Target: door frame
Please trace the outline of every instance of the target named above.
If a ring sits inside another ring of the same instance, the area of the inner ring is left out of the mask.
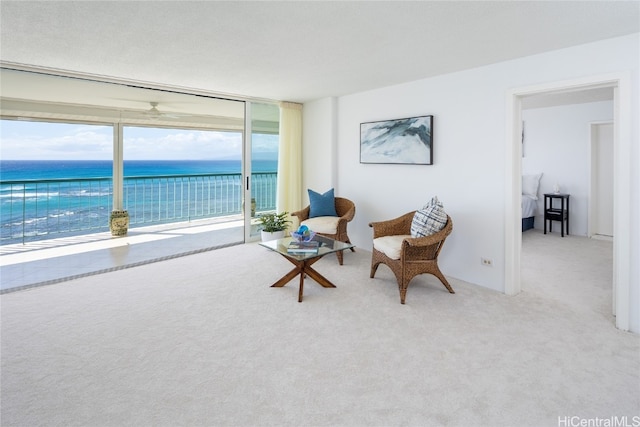
[[[587,229],[587,237],[593,237],[595,234],[595,224],[597,217],[596,211],[598,204],[599,197],[596,189],[597,185],[597,168],[595,152],[597,143],[600,143],[595,138],[595,129],[603,125],[614,125],[614,121],[595,121],[589,123],[589,153],[589,179]]]
[[[243,219],[244,243],[258,240],[258,236],[252,236],[251,231],[252,231],[251,198],[251,175],[252,171],[251,167],[252,139],[252,115],[251,102],[245,101],[244,123],[243,136],[241,177],[243,184],[242,202],[243,210]]]
[[[627,231],[631,228],[630,202],[631,198],[631,80],[631,72],[620,72],[609,74],[516,88],[506,91],[506,117],[505,160],[505,218],[504,225],[505,247],[504,277],[506,295],[517,295],[521,290],[521,254],[522,246],[521,223],[522,150],[521,137],[522,133],[521,106],[522,98],[529,95],[610,87],[614,88],[614,234],[614,251],[613,258],[615,322],[617,328],[628,332],[630,325],[630,294],[631,246],[630,235]]]

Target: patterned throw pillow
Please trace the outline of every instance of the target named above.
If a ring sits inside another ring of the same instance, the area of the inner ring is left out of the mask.
[[[417,211],[414,215],[411,226],[411,237],[422,237],[434,234],[443,229],[447,221],[447,215],[442,204],[436,196],[432,198],[430,202],[426,204],[423,208]]]

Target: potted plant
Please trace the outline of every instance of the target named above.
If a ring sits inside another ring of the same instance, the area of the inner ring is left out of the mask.
[[[127,235],[129,226],[129,215],[127,210],[112,210],[109,221],[109,226],[112,236],[120,237]]]
[[[284,237],[285,231],[291,222],[288,218],[288,212],[283,212],[281,213],[270,213],[259,216],[259,222],[262,227],[261,232],[262,241],[274,240]]]

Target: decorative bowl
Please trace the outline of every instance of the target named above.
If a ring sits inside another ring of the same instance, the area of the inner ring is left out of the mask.
[[[291,232],[291,235],[293,239],[299,242],[308,241],[312,240],[316,233],[313,231],[309,231],[308,234],[302,234],[295,232]]]

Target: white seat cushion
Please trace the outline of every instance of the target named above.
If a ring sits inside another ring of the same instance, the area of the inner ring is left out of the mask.
[[[301,222],[301,225],[305,225],[311,230],[317,233],[330,234],[337,234],[337,228],[340,217],[328,216],[321,216],[307,219]]]
[[[411,235],[394,235],[392,236],[386,236],[377,238],[373,240],[373,245],[375,249],[383,253],[388,257],[397,261],[400,257],[402,242],[405,238],[411,238]]]

